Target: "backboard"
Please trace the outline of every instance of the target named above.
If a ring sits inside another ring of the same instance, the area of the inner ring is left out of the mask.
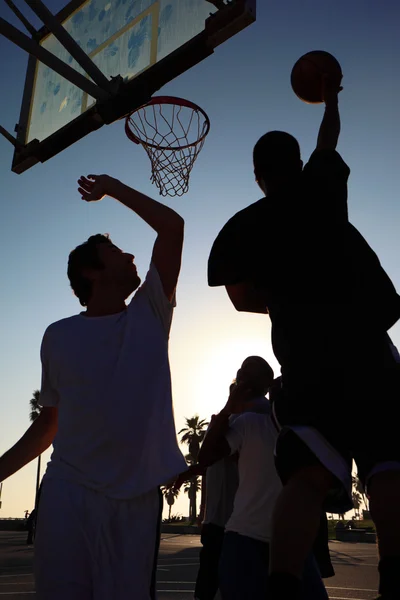
[[[224,0],[104,0],[72,0],[55,18],[113,85],[102,98],[95,98],[31,54],[29,60],[19,124],[16,129],[18,142],[24,147],[15,149],[12,170],[20,174],[39,162],[44,162],[94,130],[120,119],[146,102],[164,85],[213,53],[216,47],[255,21],[255,0],[234,0],[226,4]],[[43,27],[35,38],[39,45],[87,79],[92,81],[81,65],[48,28]]]

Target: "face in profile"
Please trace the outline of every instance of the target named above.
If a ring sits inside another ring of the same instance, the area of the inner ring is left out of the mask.
[[[128,297],[131,293],[137,289],[141,281],[138,275],[136,267],[134,263],[134,255],[124,252],[112,243],[103,243],[97,245],[98,256],[103,265],[100,276],[102,284],[120,288],[124,294],[124,299]]]

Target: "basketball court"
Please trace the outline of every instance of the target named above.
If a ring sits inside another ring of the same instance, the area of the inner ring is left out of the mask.
[[[331,550],[336,576],[325,582],[331,600],[369,600],[375,598],[378,581],[376,567],[377,563],[376,547],[372,544],[351,544],[331,541]],[[193,597],[194,584],[197,574],[200,543],[199,536],[164,534],[162,538],[158,567],[158,600],[187,600]],[[11,600],[22,600],[35,597],[32,571],[33,549],[25,545],[26,533],[0,532],[0,598]]]

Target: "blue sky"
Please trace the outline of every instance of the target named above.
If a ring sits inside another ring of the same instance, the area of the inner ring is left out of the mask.
[[[301,103],[290,89],[290,71],[295,61],[306,51],[323,48],[336,56],[342,65],[344,90],[340,99],[342,130],[338,149],[350,167],[349,206],[351,219],[373,247],[399,290],[400,282],[398,222],[400,218],[398,198],[400,80],[398,76],[400,6],[393,0],[380,4],[372,1],[316,0],[269,2],[259,0],[257,23],[218,48],[213,56],[162,89],[162,93],[186,97],[202,106],[210,115],[212,128],[193,171],[189,193],[182,198],[166,201],[186,219],[186,238],[177,307],[171,337],[171,359],[177,428],[182,428],[184,417],[197,413],[206,418],[223,406],[229,384],[242,360],[249,354],[261,354],[279,371],[270,347],[268,317],[235,313],[222,289],[208,289],[206,279],[206,264],[212,241],[229,216],[260,197],[254,181],[251,159],[253,145],[266,130],[282,128],[298,138],[305,161],[314,148],[323,108]],[[70,250],[94,232],[109,232],[114,242],[136,255],[139,272],[145,275],[155,235],[133,215],[111,199],[90,206],[82,202],[76,191],[76,180],[82,173],[109,173],[150,196],[159,197],[149,180],[150,170],[147,155],[127,140],[120,122],[93,133],[53,159],[19,176],[11,173],[12,146],[0,138],[1,219],[0,224],[0,270],[2,281],[0,331],[2,397],[0,403],[0,454],[16,441],[28,426],[28,400],[40,384],[39,348],[43,332],[50,322],[78,312],[80,306],[70,291],[66,275],[66,259]],[[0,103],[0,123],[12,131],[19,116],[27,55],[0,37],[2,96]],[[35,466],[30,465],[4,483],[2,516],[22,516],[24,509],[32,509]],[[2,4],[0,14],[17,24],[11,12]],[[393,340],[400,347],[400,325],[392,329]],[[54,0],[47,4],[55,13],[64,3]],[[188,507],[180,500],[175,511],[185,514]]]

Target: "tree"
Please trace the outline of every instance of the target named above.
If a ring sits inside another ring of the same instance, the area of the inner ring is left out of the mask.
[[[362,499],[361,494],[356,491],[353,491],[352,496],[353,505],[355,510],[355,518],[359,517],[359,511],[361,504]]]
[[[361,497],[366,510],[369,510],[369,506],[367,497],[364,490],[363,486],[358,476],[359,475],[353,475],[352,478],[352,484],[354,491],[360,495]]]
[[[40,404],[40,391],[36,389],[33,393],[32,397],[29,402],[30,408],[30,413],[29,417],[31,422],[34,422],[39,416],[43,407]],[[35,502],[35,509],[37,509],[38,496],[40,484],[41,459],[41,455],[38,456],[37,471],[36,481]]]
[[[197,461],[201,443],[204,439],[208,423],[204,420],[200,420],[199,416],[196,415],[191,418],[186,418],[186,426],[178,432],[178,435],[183,434],[180,441],[188,445],[189,453],[195,464]]]
[[[170,486],[171,487],[164,486],[161,488],[164,496],[169,507],[168,518],[169,521],[171,518],[171,514],[173,504],[174,506],[175,501],[179,494],[180,490]]]
[[[186,426],[179,431],[177,435],[182,435],[180,441],[188,446],[189,452],[186,458],[189,465],[197,463],[201,443],[205,436],[208,423],[204,419],[200,420],[199,416],[196,415],[191,418],[186,418]],[[189,497],[189,519],[191,523],[195,522],[197,515],[197,494],[200,489],[200,481],[197,475],[187,482],[187,483],[184,489]]]
[[[201,488],[200,477],[196,476],[187,482],[184,486],[184,493],[187,493],[189,498],[189,520],[191,524],[195,523],[197,515],[197,494]]]

